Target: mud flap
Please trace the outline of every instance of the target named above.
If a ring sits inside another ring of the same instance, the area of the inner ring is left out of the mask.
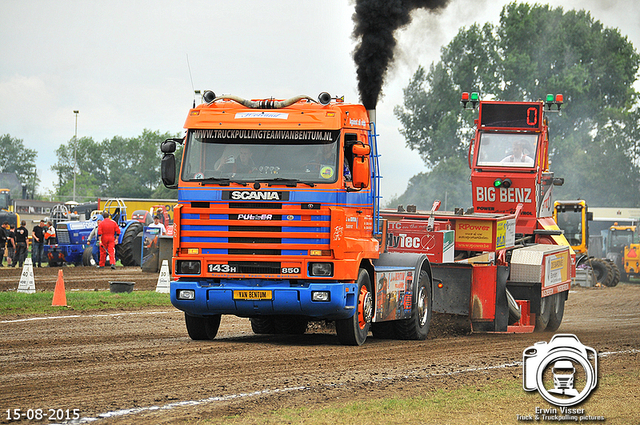
[[[471,291],[473,272],[473,267],[471,264],[459,263],[451,263],[443,264],[431,263],[434,284],[432,290],[433,301],[432,308],[434,312],[450,314],[465,315],[469,316],[469,310]]]
[[[490,273],[493,282],[494,294],[492,294],[491,286],[489,281],[481,282],[478,276],[475,278],[473,295],[474,299],[472,314],[472,328],[474,332],[506,332],[509,320],[509,307],[506,293],[507,285],[506,285],[509,274],[509,268],[505,266],[493,266],[496,274]],[[493,295],[493,312],[480,312],[476,310],[476,305],[475,300],[485,297],[488,302],[491,296]]]

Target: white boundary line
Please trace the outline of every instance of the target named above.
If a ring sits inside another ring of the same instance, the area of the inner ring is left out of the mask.
[[[246,393],[233,394],[222,396],[216,396],[198,400],[182,401],[171,403],[161,406],[152,406],[124,409],[98,414],[94,417],[86,417],[66,422],[62,424],[81,424],[93,422],[102,419],[127,416],[147,412],[151,412],[163,410],[170,410],[177,407],[189,406],[193,406],[221,401],[225,401],[250,397],[280,393],[308,390],[312,387],[304,386],[297,387],[289,387],[278,389],[267,389]],[[517,361],[518,362],[507,363],[499,365],[464,369],[441,373],[426,374],[425,377],[448,376],[458,374],[521,366],[523,362]],[[612,355],[623,354],[640,353],[640,348],[621,351],[599,353],[598,357],[607,357]],[[398,377],[389,377],[373,381],[389,380],[398,379]],[[342,385],[342,384],[328,386],[335,387]],[[415,372],[414,377],[420,375]]]
[[[0,321],[0,324],[11,323],[27,322],[31,321],[50,320],[59,319],[82,318],[109,317],[132,315],[160,314],[171,314],[181,312],[179,309],[174,311],[163,311],[141,312],[116,313],[106,314],[79,315],[75,315],[55,316],[35,317],[22,319],[6,320]]]

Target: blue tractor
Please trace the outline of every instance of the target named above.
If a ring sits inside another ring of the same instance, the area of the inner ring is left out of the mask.
[[[102,219],[102,215],[98,213],[93,215],[89,221],[61,221],[56,224],[56,230],[57,244],[51,245],[45,245],[45,254],[49,260],[49,266],[60,266],[64,264],[70,264],[88,266],[96,264],[92,254],[93,247],[89,242],[89,235]],[[126,219],[126,206],[122,200],[116,199],[110,199],[105,203],[104,210],[110,214],[112,219],[119,224],[121,231],[116,249],[116,256],[123,266],[140,266],[141,256],[141,245],[140,241],[144,226],[138,221]]]

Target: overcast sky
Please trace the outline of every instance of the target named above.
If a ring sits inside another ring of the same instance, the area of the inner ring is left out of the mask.
[[[0,134],[9,134],[38,152],[37,163],[42,188],[52,188],[56,178],[50,167],[56,162],[55,149],[73,138],[75,127],[74,110],[78,110],[78,137],[91,137],[97,142],[115,136],[136,137],[145,129],[179,133],[194,99],[193,89],[211,89],[217,94],[232,94],[246,98],[287,98],[301,94],[315,98],[324,90],[335,96],[344,95],[347,102],[359,102],[354,64],[351,55],[356,42],[351,38],[353,5],[349,0],[270,0],[96,1],[0,0]],[[415,13],[412,23],[398,34],[400,52],[383,88],[384,96],[378,105],[377,115],[382,174],[382,193],[385,198],[404,192],[410,177],[426,170],[417,153],[407,149],[392,108],[402,103],[402,91],[419,64],[427,66],[439,59],[440,49],[452,40],[460,29],[476,22],[498,22],[500,11],[507,0],[453,0],[441,14]],[[636,47],[640,46],[640,2],[636,0],[563,0],[549,3],[566,9],[586,9],[607,27],[617,27]]]

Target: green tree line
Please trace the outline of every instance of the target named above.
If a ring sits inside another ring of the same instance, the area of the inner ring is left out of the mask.
[[[633,87],[639,69],[640,57],[631,43],[614,28],[607,28],[585,11],[565,10],[548,6],[512,3],[502,8],[499,24],[476,24],[461,29],[452,41],[442,49],[440,62],[431,64],[428,70],[421,66],[416,70],[404,92],[403,104],[393,109],[401,124],[400,132],[405,138],[407,146],[419,153],[428,169],[412,178],[405,193],[391,200],[388,205],[415,204],[422,208],[430,206],[434,199],[448,198],[448,209],[471,206],[471,191],[467,155],[477,111],[462,110],[459,97],[463,91],[480,93],[482,100],[534,101],[544,99],[547,93],[563,93],[565,100],[561,113],[549,114],[551,171],[558,177],[565,177],[565,186],[554,189],[556,199],[585,199],[592,206],[640,207],[640,99]]]
[[[36,163],[37,155],[37,151],[25,147],[23,140],[12,137],[8,134],[5,134],[0,137],[0,173],[15,173],[21,184],[25,186],[27,196],[33,198],[36,193],[40,180],[38,177]],[[12,194],[12,197],[19,198],[23,194]]]
[[[176,196],[176,192],[165,188],[161,181],[160,172],[161,157],[160,144],[164,140],[178,135],[145,129],[140,136],[129,138],[118,136],[98,142],[94,141],[91,137],[73,138],[54,151],[58,161],[50,168],[56,173],[57,179],[53,193],[46,194],[38,193],[39,179],[36,166],[38,151],[24,147],[24,141],[7,134],[0,137],[0,173],[15,173],[22,184],[26,186],[26,193],[29,198],[52,198],[59,201],[72,200],[74,183],[74,162],[76,163],[75,172],[75,193],[78,200],[115,197],[148,198],[172,198]],[[176,155],[179,162],[181,156],[181,146]],[[22,193],[11,195],[15,198],[21,197]]]
[[[175,193],[165,188],[161,181],[160,172],[161,156],[160,147],[161,141],[178,135],[167,133],[162,133],[145,129],[140,136],[129,138],[118,136],[98,142],[89,137],[74,139],[60,146],[55,153],[58,160],[52,167],[57,176],[56,196],[62,199],[68,199],[73,195],[74,147],[76,160],[76,197],[83,199],[95,199],[99,197],[162,198],[176,197]]]

